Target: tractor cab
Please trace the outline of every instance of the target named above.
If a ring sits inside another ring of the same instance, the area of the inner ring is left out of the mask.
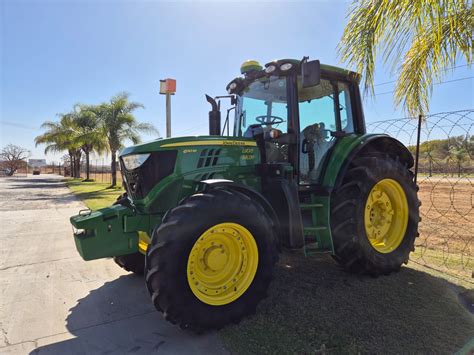
[[[303,60],[285,59],[272,61],[263,67],[256,61],[246,61],[241,68],[242,76],[234,79],[227,86],[227,90],[235,106],[235,114],[233,132],[233,137],[252,139],[256,141],[260,154],[260,162],[256,167],[257,173],[261,176],[263,196],[274,206],[284,233],[282,244],[291,248],[304,248],[308,250],[310,244],[320,251],[334,252],[328,219],[319,217],[328,213],[333,183],[327,181],[327,176],[331,174],[331,170],[338,171],[341,166],[330,162],[339,159],[336,147],[345,141],[355,141],[351,137],[364,136],[365,129],[358,86],[361,77],[357,73],[327,65],[321,65],[318,60],[309,61],[306,56]],[[216,128],[212,125],[220,122],[220,117],[214,120],[210,119],[210,132],[220,132],[220,126]],[[216,117],[216,113],[210,112],[210,117]],[[227,117],[225,125],[229,124]]]
[[[325,160],[338,138],[354,133],[365,134],[358,89],[359,75],[349,71],[324,65],[320,65],[319,61],[308,62],[306,56],[302,61],[286,59],[267,63],[264,70],[256,61],[247,61],[242,66],[241,71],[244,76],[233,80],[227,87],[229,94],[234,94],[236,103],[233,135],[237,137],[254,138],[261,146],[262,160],[266,163],[290,163],[294,168],[294,175],[300,185],[319,184],[321,179]]]

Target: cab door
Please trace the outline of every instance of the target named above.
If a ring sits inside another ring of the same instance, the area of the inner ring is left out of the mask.
[[[354,132],[354,126],[352,114],[349,85],[348,83],[322,79],[320,85],[303,89],[298,82],[298,90],[299,126],[300,130],[299,139],[299,181],[300,185],[308,185],[319,184],[329,152],[336,142],[337,137]]]

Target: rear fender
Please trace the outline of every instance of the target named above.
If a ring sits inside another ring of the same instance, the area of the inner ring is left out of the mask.
[[[401,142],[394,138],[386,135],[376,135],[370,137],[351,151],[344,163],[343,167],[338,175],[335,185],[335,188],[339,187],[342,183],[347,170],[354,159],[360,156],[378,154],[386,154],[395,160],[399,160],[403,164],[409,169],[414,166],[414,159],[411,153]]]
[[[352,161],[357,157],[363,155],[376,152],[376,153],[387,154],[394,158],[399,160],[409,168],[413,167],[414,163],[413,157],[409,150],[398,140],[385,134],[365,134],[363,135],[352,135],[344,137],[337,144],[328,161],[323,179],[323,185],[329,188],[336,188],[340,186]]]

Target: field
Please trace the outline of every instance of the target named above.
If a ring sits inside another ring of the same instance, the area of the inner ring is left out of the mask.
[[[474,265],[474,207],[473,203],[474,191],[474,181],[466,177],[462,178],[440,177],[425,177],[421,176],[418,182],[420,189],[418,195],[422,203],[421,210],[420,236],[415,243],[417,247],[412,255],[411,259],[443,271],[449,272],[472,280]]]

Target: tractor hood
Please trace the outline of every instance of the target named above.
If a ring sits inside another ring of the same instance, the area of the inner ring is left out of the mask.
[[[256,147],[256,141],[252,139],[238,137],[208,136],[188,136],[186,137],[180,137],[163,139],[159,139],[149,142],[128,147],[123,149],[120,154],[120,157],[131,154],[155,152],[153,151],[162,150],[175,149],[177,148],[184,149],[188,147],[205,146],[249,146]]]
[[[122,151],[119,158],[124,185],[129,195],[136,205],[146,205],[154,208],[154,211],[164,212],[179,202],[168,197],[181,198],[180,191],[188,189],[187,194],[191,193],[198,182],[209,178],[210,174],[229,179],[238,176],[243,180],[246,173],[254,178],[254,167],[260,160],[256,142],[252,139],[217,136],[194,136],[164,139],[160,139],[126,148]],[[153,201],[160,201],[152,207]]]

